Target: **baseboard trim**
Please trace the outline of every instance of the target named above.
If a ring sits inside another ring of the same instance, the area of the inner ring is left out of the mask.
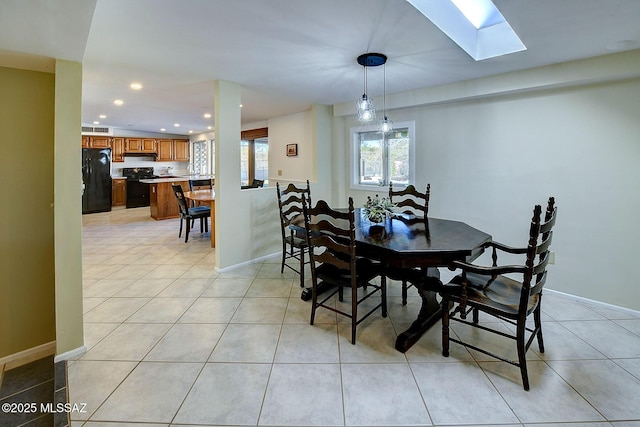
[[[77,348],[57,355],[54,358],[54,362],[58,363],[57,362],[69,360],[74,360],[85,353],[87,351],[87,347],[83,345],[83,346]]]
[[[7,371],[51,355],[55,355],[56,349],[56,341],[52,341],[47,343],[0,358],[0,366],[4,365],[4,370]]]
[[[640,311],[625,307],[607,303],[582,297],[567,293],[547,288],[546,287],[546,292],[552,293],[564,296],[573,299],[577,301],[585,302],[593,305],[598,306],[609,309],[623,312],[628,313],[632,315],[639,315]]]
[[[250,265],[256,263],[275,257],[279,255],[279,253],[281,257],[281,253],[277,252],[272,254],[267,255],[247,261],[238,264],[223,268],[220,268],[216,267],[215,269],[218,273],[222,273],[227,272],[240,267]]]

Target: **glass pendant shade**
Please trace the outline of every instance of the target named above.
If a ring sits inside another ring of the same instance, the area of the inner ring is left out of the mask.
[[[391,132],[393,129],[393,121],[391,120],[385,115],[384,118],[377,123],[377,127],[380,132],[385,133]]]
[[[369,99],[366,94],[363,94],[361,98],[359,98],[356,102],[358,117],[358,121],[370,121],[375,119],[375,110],[373,106],[373,100]]]

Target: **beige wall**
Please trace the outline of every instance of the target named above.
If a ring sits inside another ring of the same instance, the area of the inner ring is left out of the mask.
[[[83,329],[82,274],[82,255],[81,236],[82,230],[81,207],[81,175],[80,171],[81,157],[80,141],[82,72],[82,64],[75,62],[56,60],[55,89],[56,93],[55,106],[55,148],[54,153],[55,165],[54,180],[55,204],[55,252],[56,352],[59,356],[69,352],[84,351]]]
[[[0,165],[2,210],[0,208],[0,314],[0,358],[32,348],[55,340],[54,261],[54,120],[55,78],[53,74],[0,67]]]

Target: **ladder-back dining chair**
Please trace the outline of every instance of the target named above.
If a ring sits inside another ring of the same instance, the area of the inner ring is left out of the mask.
[[[308,179],[305,187],[296,187],[293,183],[289,183],[285,189],[281,189],[280,183],[276,183],[281,228],[282,246],[281,274],[285,267],[289,268],[300,275],[300,286],[303,287],[305,278],[304,271],[305,266],[308,262],[308,257],[305,262],[305,252],[307,252],[307,242],[306,237],[299,227],[297,231],[290,226],[293,220],[298,219],[302,227],[304,223],[300,219],[303,213],[303,199],[309,204],[311,203],[310,186]],[[295,267],[285,262],[289,259],[295,259],[298,265]]]
[[[354,215],[353,200],[350,196],[348,210],[334,210],[323,200],[318,201],[315,207],[308,207],[306,202],[303,202],[305,225],[311,262],[312,282],[312,307],[310,325],[314,324],[316,310],[321,307],[332,311],[351,319],[351,343],[356,344],[356,326],[380,308],[383,317],[387,317],[386,278],[381,264],[363,257],[356,257]],[[344,289],[350,291],[351,307],[349,312],[342,310],[331,303],[333,296],[338,293],[339,301],[344,301]],[[380,294],[381,302],[359,315],[357,306],[375,294]],[[321,281],[336,288],[323,294],[321,300],[318,294],[318,285]],[[373,281],[376,277],[380,277],[380,285]],[[362,288],[362,294],[357,292]]]
[[[415,186],[410,184],[401,190],[394,190],[392,181],[389,184],[389,199],[401,213],[409,214],[418,218],[422,218],[426,221],[429,209],[430,193],[430,184],[427,184],[426,189],[424,193],[418,191]],[[419,269],[404,269],[388,267],[386,271],[386,276],[390,279],[402,282],[402,304],[407,305],[407,291],[410,286],[418,281],[425,282],[425,275],[431,277],[439,278],[439,270],[435,267],[429,268],[425,270]]]
[[[443,355],[448,358],[450,341],[454,342],[519,367],[524,389],[529,390],[529,383],[526,360],[526,352],[536,337],[540,352],[544,352],[541,318],[541,305],[543,288],[547,279],[547,266],[549,262],[551,244],[557,211],[555,200],[552,196],[549,201],[543,218],[541,205],[535,206],[530,226],[528,245],[519,249],[495,242],[487,242],[484,248],[492,248],[492,266],[482,266],[458,261],[454,262],[448,267],[453,270],[458,269],[462,272],[441,289],[443,315],[442,320],[442,335]],[[504,355],[495,353],[486,349],[488,340],[480,342],[481,336],[474,335],[465,341],[450,334],[450,320],[508,338],[516,342],[517,360],[512,360]],[[526,257],[523,264],[498,265],[498,251]],[[515,333],[505,331],[503,322],[479,323],[479,312],[487,314],[515,326]],[[533,314],[533,325],[527,325],[527,317]],[[472,320],[468,321],[466,316],[472,313]]]

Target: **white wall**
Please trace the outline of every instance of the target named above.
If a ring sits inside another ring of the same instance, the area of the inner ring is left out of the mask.
[[[428,182],[432,185],[430,216],[461,220],[493,235],[495,240],[518,246],[525,245],[533,204],[545,204],[548,196],[555,196],[559,212],[553,247],[556,252],[556,265],[550,267],[548,288],[633,309],[640,309],[640,292],[636,290],[634,266],[639,253],[640,228],[637,224],[640,201],[637,185],[640,180],[640,103],[640,77],[578,86],[506,94],[393,111],[388,114],[395,121],[416,120],[416,183],[421,186]],[[348,159],[349,129],[357,124],[353,117],[338,117],[333,120],[344,127],[342,152]],[[346,181],[343,192],[363,201],[367,193],[350,190]],[[521,73],[524,88],[531,70]],[[347,162],[339,173],[349,176]],[[517,82],[518,72],[508,76]],[[564,80],[570,80],[570,66]],[[611,67],[617,66],[613,57]]]
[[[314,180],[311,174],[315,160],[311,135],[311,115],[309,110],[291,115],[270,119],[268,123],[269,135],[269,181],[274,184],[278,181],[283,182]],[[298,144],[298,156],[286,157],[286,148],[287,144]]]

